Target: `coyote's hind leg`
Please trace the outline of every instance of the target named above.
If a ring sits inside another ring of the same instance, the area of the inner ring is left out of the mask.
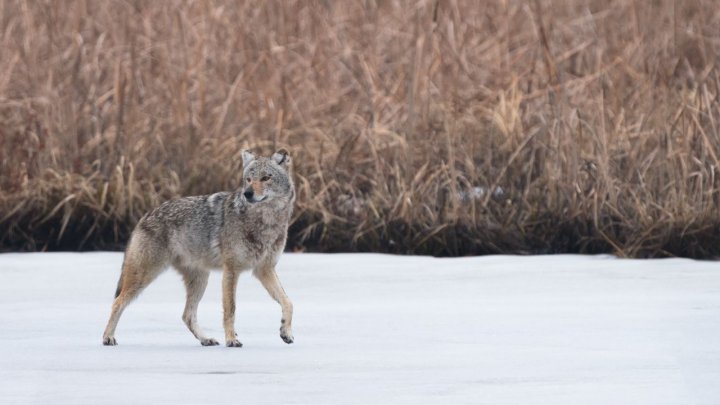
[[[121,278],[120,287],[117,295],[112,305],[111,315],[103,335],[103,344],[107,346],[113,346],[118,344],[114,336],[118,322],[123,312],[127,307],[140,293],[148,285],[160,274],[165,267],[163,263],[153,262],[138,263],[130,258],[126,257],[123,267]]]
[[[111,315],[103,335],[103,344],[107,346],[113,346],[117,345],[117,341],[114,336],[115,330],[121,315],[130,302],[139,295],[140,289],[132,287],[124,288],[115,299],[112,305]]]
[[[203,346],[212,346],[220,344],[215,339],[209,338],[204,334],[197,321],[197,313],[198,305],[203,296],[207,286],[209,277],[209,271],[204,269],[197,269],[186,267],[176,266],[182,275],[185,283],[186,291],[186,303],[182,318],[184,322],[193,335],[198,339]]]

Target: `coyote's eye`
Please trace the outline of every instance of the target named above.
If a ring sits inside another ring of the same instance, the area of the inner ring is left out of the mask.
[[[249,183],[253,180],[249,177],[245,179],[247,180],[246,181]]]
[[[261,179],[262,182],[266,182],[266,181],[270,180],[271,176],[269,175],[265,175],[267,176],[263,176]]]

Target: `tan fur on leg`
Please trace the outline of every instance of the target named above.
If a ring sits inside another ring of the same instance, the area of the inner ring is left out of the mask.
[[[124,310],[140,293],[149,284],[165,269],[166,265],[163,260],[164,254],[158,254],[154,255],[142,250],[142,235],[138,235],[129,245],[126,251],[122,272],[119,284],[119,293],[112,306],[111,315],[103,335],[103,344],[111,346],[118,345],[114,335],[118,322]]]
[[[215,339],[209,338],[204,334],[197,321],[197,311],[199,302],[202,298],[206,289],[209,277],[209,271],[202,269],[195,269],[187,267],[175,266],[182,273],[186,288],[186,303],[182,318],[184,322],[193,335],[200,341],[203,346],[212,346],[220,344]]]
[[[239,273],[232,265],[227,265],[226,263],[223,273],[223,299],[224,321],[224,325],[226,344],[229,347],[242,347],[242,343],[237,338],[234,327],[235,315],[235,303],[237,282]]]
[[[289,344],[293,343],[292,325],[293,307],[282,286],[275,270],[274,265],[267,265],[257,269],[254,273],[259,280],[273,299],[281,305],[282,311],[282,315],[280,333],[282,340]]]

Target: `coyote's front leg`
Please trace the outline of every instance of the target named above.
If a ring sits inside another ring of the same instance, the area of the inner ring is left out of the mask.
[[[292,326],[293,306],[286,294],[277,276],[274,264],[267,264],[257,268],[254,272],[255,275],[260,281],[272,298],[282,306],[282,314],[280,332],[280,336],[285,343],[291,344],[294,340],[292,332]]]
[[[236,290],[238,278],[240,272],[233,265],[226,263],[223,272],[223,299],[224,321],[224,328],[225,332],[226,346],[231,347],[242,347],[242,343],[237,338],[234,327],[235,315],[235,306]]]

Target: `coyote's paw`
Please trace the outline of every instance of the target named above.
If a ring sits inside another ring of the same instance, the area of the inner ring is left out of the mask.
[[[238,348],[243,346],[241,342],[239,340],[235,339],[234,340],[230,340],[226,342],[226,346],[229,347],[238,347]]]
[[[287,331],[282,328],[280,330],[280,336],[283,341],[288,344],[292,344],[294,341],[294,339],[291,331]]]
[[[217,340],[210,338],[205,338],[200,341],[202,346],[215,346],[219,345],[219,342]]]
[[[113,337],[104,337],[103,340],[103,345],[108,346],[113,346],[117,345],[117,342],[115,338]]]

